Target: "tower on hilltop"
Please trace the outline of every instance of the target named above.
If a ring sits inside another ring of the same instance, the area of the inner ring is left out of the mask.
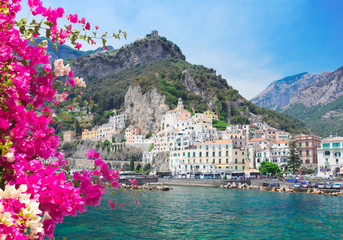
[[[178,101],[177,109],[184,109],[183,101],[180,97]]]
[[[151,33],[151,37],[158,37],[159,35],[158,36],[158,31],[156,30],[152,30]]]

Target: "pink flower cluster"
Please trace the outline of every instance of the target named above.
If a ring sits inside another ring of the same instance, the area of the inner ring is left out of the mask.
[[[15,26],[17,12],[21,10],[21,0],[14,0],[10,1],[0,1],[0,133],[0,169],[1,173],[0,186],[6,186],[0,193],[0,239],[43,239],[44,237],[53,238],[55,223],[61,223],[64,217],[69,215],[76,216],[78,212],[86,212],[86,205],[97,207],[106,187],[105,179],[115,188],[120,186],[118,181],[119,173],[108,169],[107,164],[103,162],[98,153],[91,149],[88,153],[88,157],[95,160],[95,164],[99,169],[92,172],[84,170],[80,173],[73,174],[73,182],[68,181],[64,172],[60,171],[67,163],[63,154],[59,152],[59,137],[54,135],[55,130],[51,127],[53,111],[48,106],[43,106],[47,101],[54,102],[56,106],[68,97],[66,93],[58,94],[52,85],[55,76],[67,75],[72,78],[73,73],[68,65],[64,66],[61,60],[56,61],[54,71],[52,71],[46,51],[47,46],[35,46],[29,45],[29,39],[23,36]],[[62,8],[53,9],[44,7],[40,0],[27,0],[33,16],[41,15],[50,23],[51,41],[59,41],[62,45],[71,33],[71,26],[66,30],[60,29],[57,25],[57,20],[63,17],[64,12]],[[86,86],[82,79],[76,78],[68,81],[79,86]],[[69,20],[73,23],[79,22],[77,15],[69,15]],[[30,209],[36,209],[29,220],[24,219]],[[54,161],[47,164],[43,163],[41,159],[48,159],[54,156]],[[87,30],[90,26],[83,18],[81,22]],[[44,67],[42,73],[36,70],[39,63]],[[92,174],[101,180],[93,184]],[[111,207],[116,206],[111,201]],[[24,211],[26,215],[21,215]]]

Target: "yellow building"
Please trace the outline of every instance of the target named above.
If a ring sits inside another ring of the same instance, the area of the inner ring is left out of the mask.
[[[213,112],[208,110],[209,111],[206,111],[203,113],[206,117],[211,119],[214,120],[219,120],[218,116]]]
[[[85,129],[82,133],[82,140],[88,139],[92,139],[97,137],[99,135],[99,131],[98,130],[92,131],[90,131],[86,129],[86,131]]]
[[[247,152],[245,149],[235,148],[233,146],[233,141],[230,139],[226,140],[222,140],[208,141],[202,144],[183,149],[176,151],[170,151],[170,165],[172,172],[176,173],[196,171],[208,172],[215,171],[224,170],[242,172],[246,169],[248,165],[247,156]]]

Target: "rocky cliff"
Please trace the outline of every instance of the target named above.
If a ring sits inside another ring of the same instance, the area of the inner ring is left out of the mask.
[[[318,74],[306,73],[303,73],[287,77],[280,80],[275,81],[269,85],[266,89],[251,100],[254,103],[259,106],[268,108],[276,110],[281,109],[289,104],[290,100],[297,91],[307,85],[310,84],[317,75]]]
[[[251,100],[254,103],[259,106],[282,111],[284,107],[290,104],[302,104],[308,107],[314,106],[319,104],[324,105],[332,102],[342,95],[343,95],[343,66],[335,71],[331,72],[323,72],[322,74],[306,73],[290,76],[272,83],[266,89]]]
[[[308,107],[314,106],[319,104],[321,105],[325,105],[334,101],[343,94],[343,66],[335,71],[331,72],[325,72],[321,74],[314,77],[310,84],[308,84],[301,88],[292,96],[290,100],[290,104],[302,104]]]
[[[169,107],[166,103],[166,97],[158,93],[157,89],[153,89],[143,94],[140,86],[130,86],[126,94],[124,103],[125,111],[131,123],[132,124],[141,129],[143,134],[149,133],[149,131],[153,132],[158,130],[160,126],[161,120],[161,116],[166,113],[169,109]]]

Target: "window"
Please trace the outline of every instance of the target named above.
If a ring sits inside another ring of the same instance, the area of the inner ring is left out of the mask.
[[[242,152],[242,155],[244,155],[244,152]]]
[[[327,149],[330,148],[330,143],[323,143],[322,146],[323,149]]]
[[[195,163],[195,159],[193,159],[193,163]]]
[[[202,157],[202,152],[199,152],[199,157]]]
[[[196,153],[194,152],[193,152],[193,156],[194,158]]]
[[[214,150],[212,155],[214,158],[215,154],[215,153]]]
[[[235,164],[237,164],[237,159],[235,159]]]
[[[236,150],[235,155],[237,155],[237,151]]]
[[[308,164],[310,163],[310,160],[307,159],[305,162]]]
[[[202,159],[200,159],[200,163],[202,163]]]
[[[300,141],[299,143],[299,147],[303,146],[302,145]]]
[[[213,164],[215,164],[215,159],[213,159]]]
[[[207,158],[209,154],[207,153],[209,152],[206,152],[206,156]]]
[[[310,146],[309,145],[308,141],[307,143],[306,141],[306,147]]]
[[[299,151],[299,156],[302,156],[302,151]]]
[[[244,168],[246,167],[242,166],[242,170],[246,169]]]
[[[340,152],[336,152],[335,155],[335,157],[340,157],[341,155],[341,153]]]
[[[188,152],[188,157],[190,157],[190,152]]]
[[[185,156],[185,152],[183,152],[183,156]]]
[[[219,156],[221,156],[221,151],[219,151]]]
[[[336,164],[340,163],[339,162],[338,158],[337,160],[336,158]]]
[[[239,167],[235,166],[235,170],[237,170],[237,168]]]
[[[335,148],[340,148],[340,143],[332,143],[332,147]]]
[[[188,159],[188,163],[190,163],[190,159]]]
[[[309,156],[309,150],[306,150],[306,156]]]
[[[246,163],[245,162],[244,158],[243,160],[242,158],[242,164]]]
[[[219,159],[219,164],[221,164],[221,159]]]
[[[207,158],[206,161],[207,165],[209,162]]]
[[[325,151],[324,154],[326,156],[330,156],[330,151]]]
[[[228,156],[228,151],[226,151],[226,156]]]

